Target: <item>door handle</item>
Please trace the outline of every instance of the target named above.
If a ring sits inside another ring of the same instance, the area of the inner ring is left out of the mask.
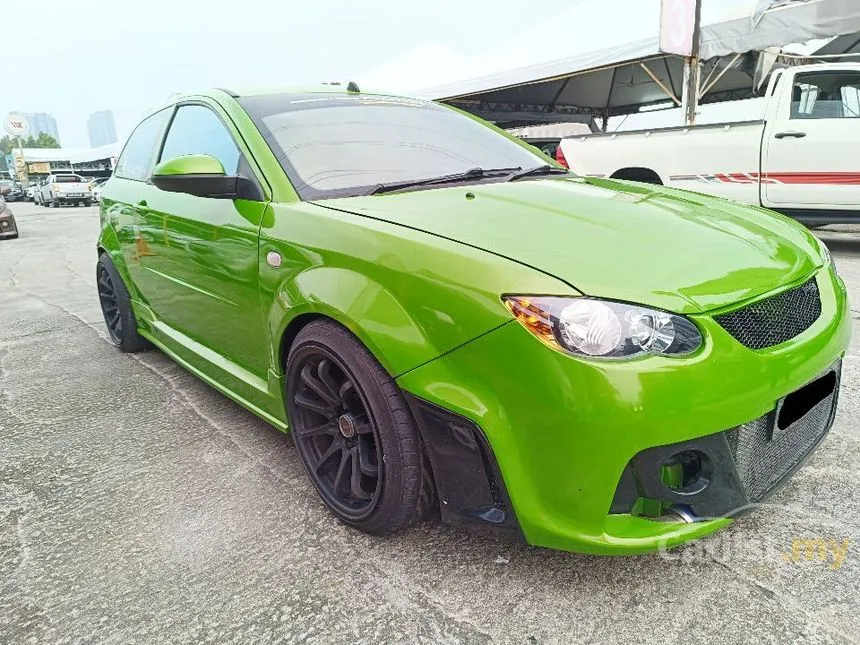
[[[146,200],[142,200],[138,202],[136,209],[137,209],[139,213],[144,214],[150,212],[148,205]]]
[[[806,137],[806,133],[797,131],[788,131],[786,132],[780,132],[775,135],[775,139],[794,138],[802,138]]]

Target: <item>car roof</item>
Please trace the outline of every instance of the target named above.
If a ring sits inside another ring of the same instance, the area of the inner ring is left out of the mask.
[[[347,83],[334,83],[305,86],[270,86],[242,88],[213,88],[207,91],[173,97],[170,104],[194,97],[205,96],[213,98],[220,98],[226,95],[235,99],[237,98],[270,95],[282,95],[287,94],[304,95],[317,93],[322,94],[344,94],[358,96],[362,95],[385,96],[401,98],[416,98],[400,94],[385,91],[373,90],[366,91],[359,89],[357,84],[351,82]]]
[[[244,88],[237,90],[225,88],[213,88],[197,92],[174,94],[167,101],[146,111],[142,121],[156,113],[182,102],[197,99],[203,97],[221,101],[228,97],[235,100],[244,97],[248,97],[272,95],[305,95],[317,93],[322,94],[339,94],[357,96],[373,96],[422,101],[427,100],[406,95],[383,91],[362,91],[353,82],[348,83],[332,83],[307,86],[275,86]]]

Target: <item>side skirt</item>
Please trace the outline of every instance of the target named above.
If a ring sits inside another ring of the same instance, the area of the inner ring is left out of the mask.
[[[287,420],[276,415],[275,410],[284,409],[282,397],[284,378],[269,371],[268,381],[261,379],[216,354],[218,360],[207,360],[205,354],[213,352],[162,322],[154,318],[150,310],[141,303],[133,301],[133,306],[140,324],[138,331],[141,335],[184,368],[215,389],[268,423],[283,432],[288,432]],[[225,379],[217,379],[192,362],[192,356],[201,359],[218,371],[224,373]],[[242,386],[244,393],[224,382],[228,379]]]

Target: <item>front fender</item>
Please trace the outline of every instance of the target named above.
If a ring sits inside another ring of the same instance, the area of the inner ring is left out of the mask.
[[[278,375],[282,373],[282,342],[291,322],[304,314],[324,315],[344,325],[358,337],[392,376],[399,376],[511,320],[499,296],[506,292],[571,294],[571,288],[559,280],[490,253],[409,228],[303,202],[296,205],[273,204],[273,215],[264,219],[260,243],[260,284],[263,313],[272,341],[271,365]],[[280,255],[280,266],[274,267],[267,262],[270,252]]]
[[[273,338],[283,338],[289,325],[301,315],[316,314],[333,319],[351,330],[380,361],[390,374],[397,375],[440,355],[446,349],[439,347],[391,291],[368,277],[344,268],[326,267],[315,267],[299,274],[294,281],[282,285],[270,314],[269,325]]]

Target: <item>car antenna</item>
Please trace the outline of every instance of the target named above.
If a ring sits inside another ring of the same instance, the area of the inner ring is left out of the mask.
[[[349,81],[347,85],[347,92],[352,93],[360,93],[359,86],[353,81]],[[333,81],[329,82],[323,82],[322,85],[340,86],[342,82],[338,81]]]

